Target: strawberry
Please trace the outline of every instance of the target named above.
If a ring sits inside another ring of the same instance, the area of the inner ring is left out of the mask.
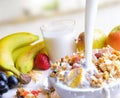
[[[34,63],[36,68],[40,69],[41,70],[46,70],[50,68],[50,62],[49,58],[46,54],[42,53],[39,53],[35,58]]]

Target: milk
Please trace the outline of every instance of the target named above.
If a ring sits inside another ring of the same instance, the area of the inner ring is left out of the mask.
[[[92,45],[94,30],[94,25],[97,11],[97,7],[98,3],[99,0],[86,0],[86,4],[85,17],[85,51],[86,65],[86,66],[90,67],[89,66],[91,67],[92,65]]]
[[[85,14],[86,12],[85,19],[85,52],[86,66],[92,70],[94,71],[94,68],[92,62],[92,45],[93,41],[92,43],[93,39],[94,29],[95,19],[97,11],[98,1],[100,0],[86,0],[86,7]],[[104,90],[105,96],[105,98],[110,98],[110,91],[108,88]]]
[[[42,31],[45,42],[45,45],[46,47],[51,61],[54,62],[57,60],[59,60],[61,58],[65,57],[67,55],[72,55],[73,51],[74,53],[76,48],[75,49],[75,45],[74,26],[74,21],[68,20],[61,20],[59,21],[55,21],[46,25],[47,26],[43,27]]]

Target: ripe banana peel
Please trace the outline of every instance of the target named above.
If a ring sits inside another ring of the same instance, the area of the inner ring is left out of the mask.
[[[25,46],[15,49],[12,54],[13,59],[14,63],[15,63],[19,55],[27,50],[32,46],[28,45],[26,46]]]
[[[32,46],[30,45],[26,45],[28,46],[21,47],[14,50],[12,54],[13,60],[15,63],[17,59],[19,55],[20,55],[24,52],[28,50],[30,50],[28,49]],[[45,53],[47,56],[48,54],[46,47],[45,47],[41,49],[40,52],[41,53]]]
[[[14,33],[6,36],[1,39],[0,42],[0,69],[7,71],[10,71],[14,73],[19,79],[23,79],[23,81],[21,81],[25,83],[28,81],[24,80],[23,78],[23,74],[21,74],[21,72],[17,69],[15,67],[14,62],[12,57],[12,53],[15,49],[29,44],[39,39],[39,38],[38,36],[31,33],[25,32],[17,32],[19,33]]]
[[[28,47],[30,48],[26,49],[27,50],[22,53],[20,54],[22,55],[18,56],[17,61],[16,59],[16,64],[15,64],[17,69],[21,72],[23,73],[27,73],[31,71],[33,69],[34,63],[34,59],[36,55],[39,51],[45,47],[44,41],[41,41],[37,43],[33,45],[32,45]]]

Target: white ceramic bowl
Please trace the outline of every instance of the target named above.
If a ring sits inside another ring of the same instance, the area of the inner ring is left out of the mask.
[[[66,85],[61,84],[56,82],[53,78],[49,78],[49,80],[51,84],[55,89],[59,95],[60,97],[61,98],[120,98],[120,92],[119,94],[120,90],[120,82],[112,83],[112,84],[108,86],[108,84],[106,87],[102,88],[96,88],[82,89],[77,89],[73,88],[75,89],[66,86]]]

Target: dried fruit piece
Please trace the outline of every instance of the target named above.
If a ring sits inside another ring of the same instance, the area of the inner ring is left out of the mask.
[[[70,73],[66,78],[67,85],[73,88],[75,88],[79,86],[79,84],[81,84],[82,79],[83,69],[81,68],[74,68],[76,69],[72,69],[70,72]],[[70,83],[70,81],[71,81],[71,82]]]

